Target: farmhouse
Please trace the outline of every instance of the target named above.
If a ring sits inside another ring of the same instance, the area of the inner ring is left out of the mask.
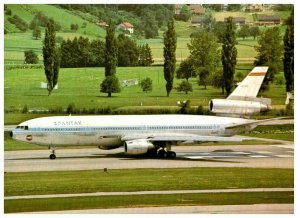
[[[276,25],[280,24],[281,21],[279,16],[271,15],[258,15],[257,20],[258,25]]]
[[[202,5],[195,4],[191,4],[190,6],[189,4],[189,8],[192,14],[195,15],[204,15],[206,10],[205,9]]]
[[[195,27],[201,27],[203,23],[203,18],[197,18],[193,17],[191,20],[191,24],[193,24],[190,26]]]
[[[187,4],[188,8],[191,13],[191,14],[196,15],[200,15],[198,16],[204,15],[206,10],[202,5],[196,4]],[[183,4],[175,4],[175,12],[174,10],[175,15],[179,15],[183,6],[185,5]]]
[[[118,29],[121,29],[125,31],[129,31],[130,34],[134,33],[134,27],[131,23],[127,22],[123,22],[118,25]]]

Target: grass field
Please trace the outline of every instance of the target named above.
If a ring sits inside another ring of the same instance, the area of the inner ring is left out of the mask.
[[[123,208],[146,207],[178,206],[207,205],[225,205],[262,204],[284,204],[288,203],[290,204],[294,203],[294,192],[257,192],[255,193],[220,193],[198,194],[178,194],[162,195],[114,196],[88,197],[66,198],[31,199],[27,200],[4,200],[4,213],[30,212],[31,211],[48,211],[71,210],[76,210],[108,208]]]
[[[177,168],[175,169],[109,169],[107,174],[100,170],[68,171],[46,172],[30,172],[14,173],[6,172],[4,175],[4,196],[11,196],[32,195],[55,194],[104,192],[127,191],[143,191],[166,190],[195,190],[216,189],[239,188],[266,188],[279,187],[283,188],[294,187],[294,169],[265,169],[243,168]]]
[[[172,91],[170,97],[166,97],[165,84],[162,67],[123,67],[117,69],[117,75],[120,82],[127,79],[136,79],[141,80],[149,76],[153,81],[153,91],[149,93],[143,93],[139,86],[124,87],[121,93],[113,94],[113,98],[107,98],[105,93],[100,93],[99,89],[100,83],[104,77],[104,68],[93,68],[61,69],[58,84],[58,90],[54,90],[52,96],[47,96],[47,90],[40,88],[40,83],[45,81],[45,77],[43,69],[22,69],[6,70],[4,76],[4,106],[5,110],[22,110],[25,104],[31,109],[53,109],[61,107],[65,109],[70,103],[74,103],[77,108],[105,108],[110,107],[114,109],[125,106],[177,106],[177,101],[191,99],[191,106],[207,105],[210,99],[215,98],[225,98],[220,89],[216,89],[209,86],[206,90],[197,85],[197,79],[191,79],[193,86],[193,92],[188,94],[180,93],[175,90]],[[269,91],[264,92],[264,97],[272,98],[272,105],[283,105],[285,100],[285,89],[284,85],[271,85]],[[180,80],[175,79],[174,84],[175,88],[179,84]],[[242,71],[247,73],[248,71]]]

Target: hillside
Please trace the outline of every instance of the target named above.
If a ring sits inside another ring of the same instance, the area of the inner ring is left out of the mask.
[[[171,6],[159,6],[143,5],[147,8],[143,8],[142,5],[120,5],[116,6],[110,5],[44,5],[32,4],[28,5],[20,4],[16,5],[10,4],[4,6],[11,11],[11,15],[5,13],[4,20],[5,33],[4,37],[5,45],[4,50],[5,64],[22,64],[24,59],[24,51],[30,49],[34,50],[40,57],[40,63],[42,63],[42,40],[44,37],[44,28],[41,28],[42,37],[36,40],[32,38],[32,30],[28,28],[27,30],[23,32],[7,20],[16,15],[29,25],[39,11],[48,18],[53,18],[55,22],[59,24],[61,28],[56,35],[60,40],[65,39],[71,39],[82,36],[91,39],[99,38],[104,40],[106,34],[105,29],[95,24],[108,18],[112,18],[117,23],[124,20],[129,21],[136,27],[136,31],[133,37],[139,45],[148,43],[152,51],[155,64],[161,64],[163,61],[163,33],[166,29],[165,24],[165,18],[158,22],[158,36],[147,39],[143,36],[143,24],[144,10],[155,11],[155,17],[159,17],[164,13],[170,14]],[[189,55],[189,51],[187,45],[190,41],[190,35],[199,29],[192,26],[190,20],[186,22],[180,21],[175,21],[175,26],[178,39],[177,44],[176,56],[178,61],[182,61]],[[237,45],[238,53],[238,59],[239,63],[252,63],[256,53],[254,47],[258,41],[251,38],[244,39],[238,39],[239,44]],[[213,12],[214,18],[218,21],[222,21],[226,17],[230,15],[237,16],[244,16],[249,23],[253,23],[253,16],[251,13],[239,12]],[[275,12],[268,12],[268,13],[277,14],[284,20],[291,13],[287,11]],[[71,29],[71,24],[79,26],[76,31]],[[282,24],[280,28],[283,35],[285,28]],[[259,27],[262,29],[265,27]]]

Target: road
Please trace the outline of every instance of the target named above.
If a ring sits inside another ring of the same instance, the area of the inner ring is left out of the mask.
[[[278,145],[241,145],[223,146],[219,145],[213,146],[173,146],[171,149],[177,153],[177,159],[157,159],[124,155],[123,148],[107,151],[97,149],[99,148],[75,149],[57,149],[56,154],[58,159],[52,160],[48,159],[49,154],[48,150],[7,151],[4,152],[4,172],[53,171],[82,170],[91,170],[98,169],[103,170],[104,168],[111,169],[146,168],[157,168],[212,167],[243,167],[266,168],[294,168],[294,151],[292,141],[290,144]]]
[[[36,212],[31,212],[30,214],[66,214],[189,214],[193,213],[202,214],[294,214],[294,204],[255,204],[253,205],[236,205],[198,206],[182,206],[160,207],[153,207],[131,208],[123,208],[101,209],[78,210],[58,211]]]

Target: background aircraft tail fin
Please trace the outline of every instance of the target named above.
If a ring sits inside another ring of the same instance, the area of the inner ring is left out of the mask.
[[[258,93],[263,81],[268,69],[269,68],[265,66],[261,66],[259,67],[255,67],[230,95],[226,98],[229,100],[250,100],[256,97]]]

